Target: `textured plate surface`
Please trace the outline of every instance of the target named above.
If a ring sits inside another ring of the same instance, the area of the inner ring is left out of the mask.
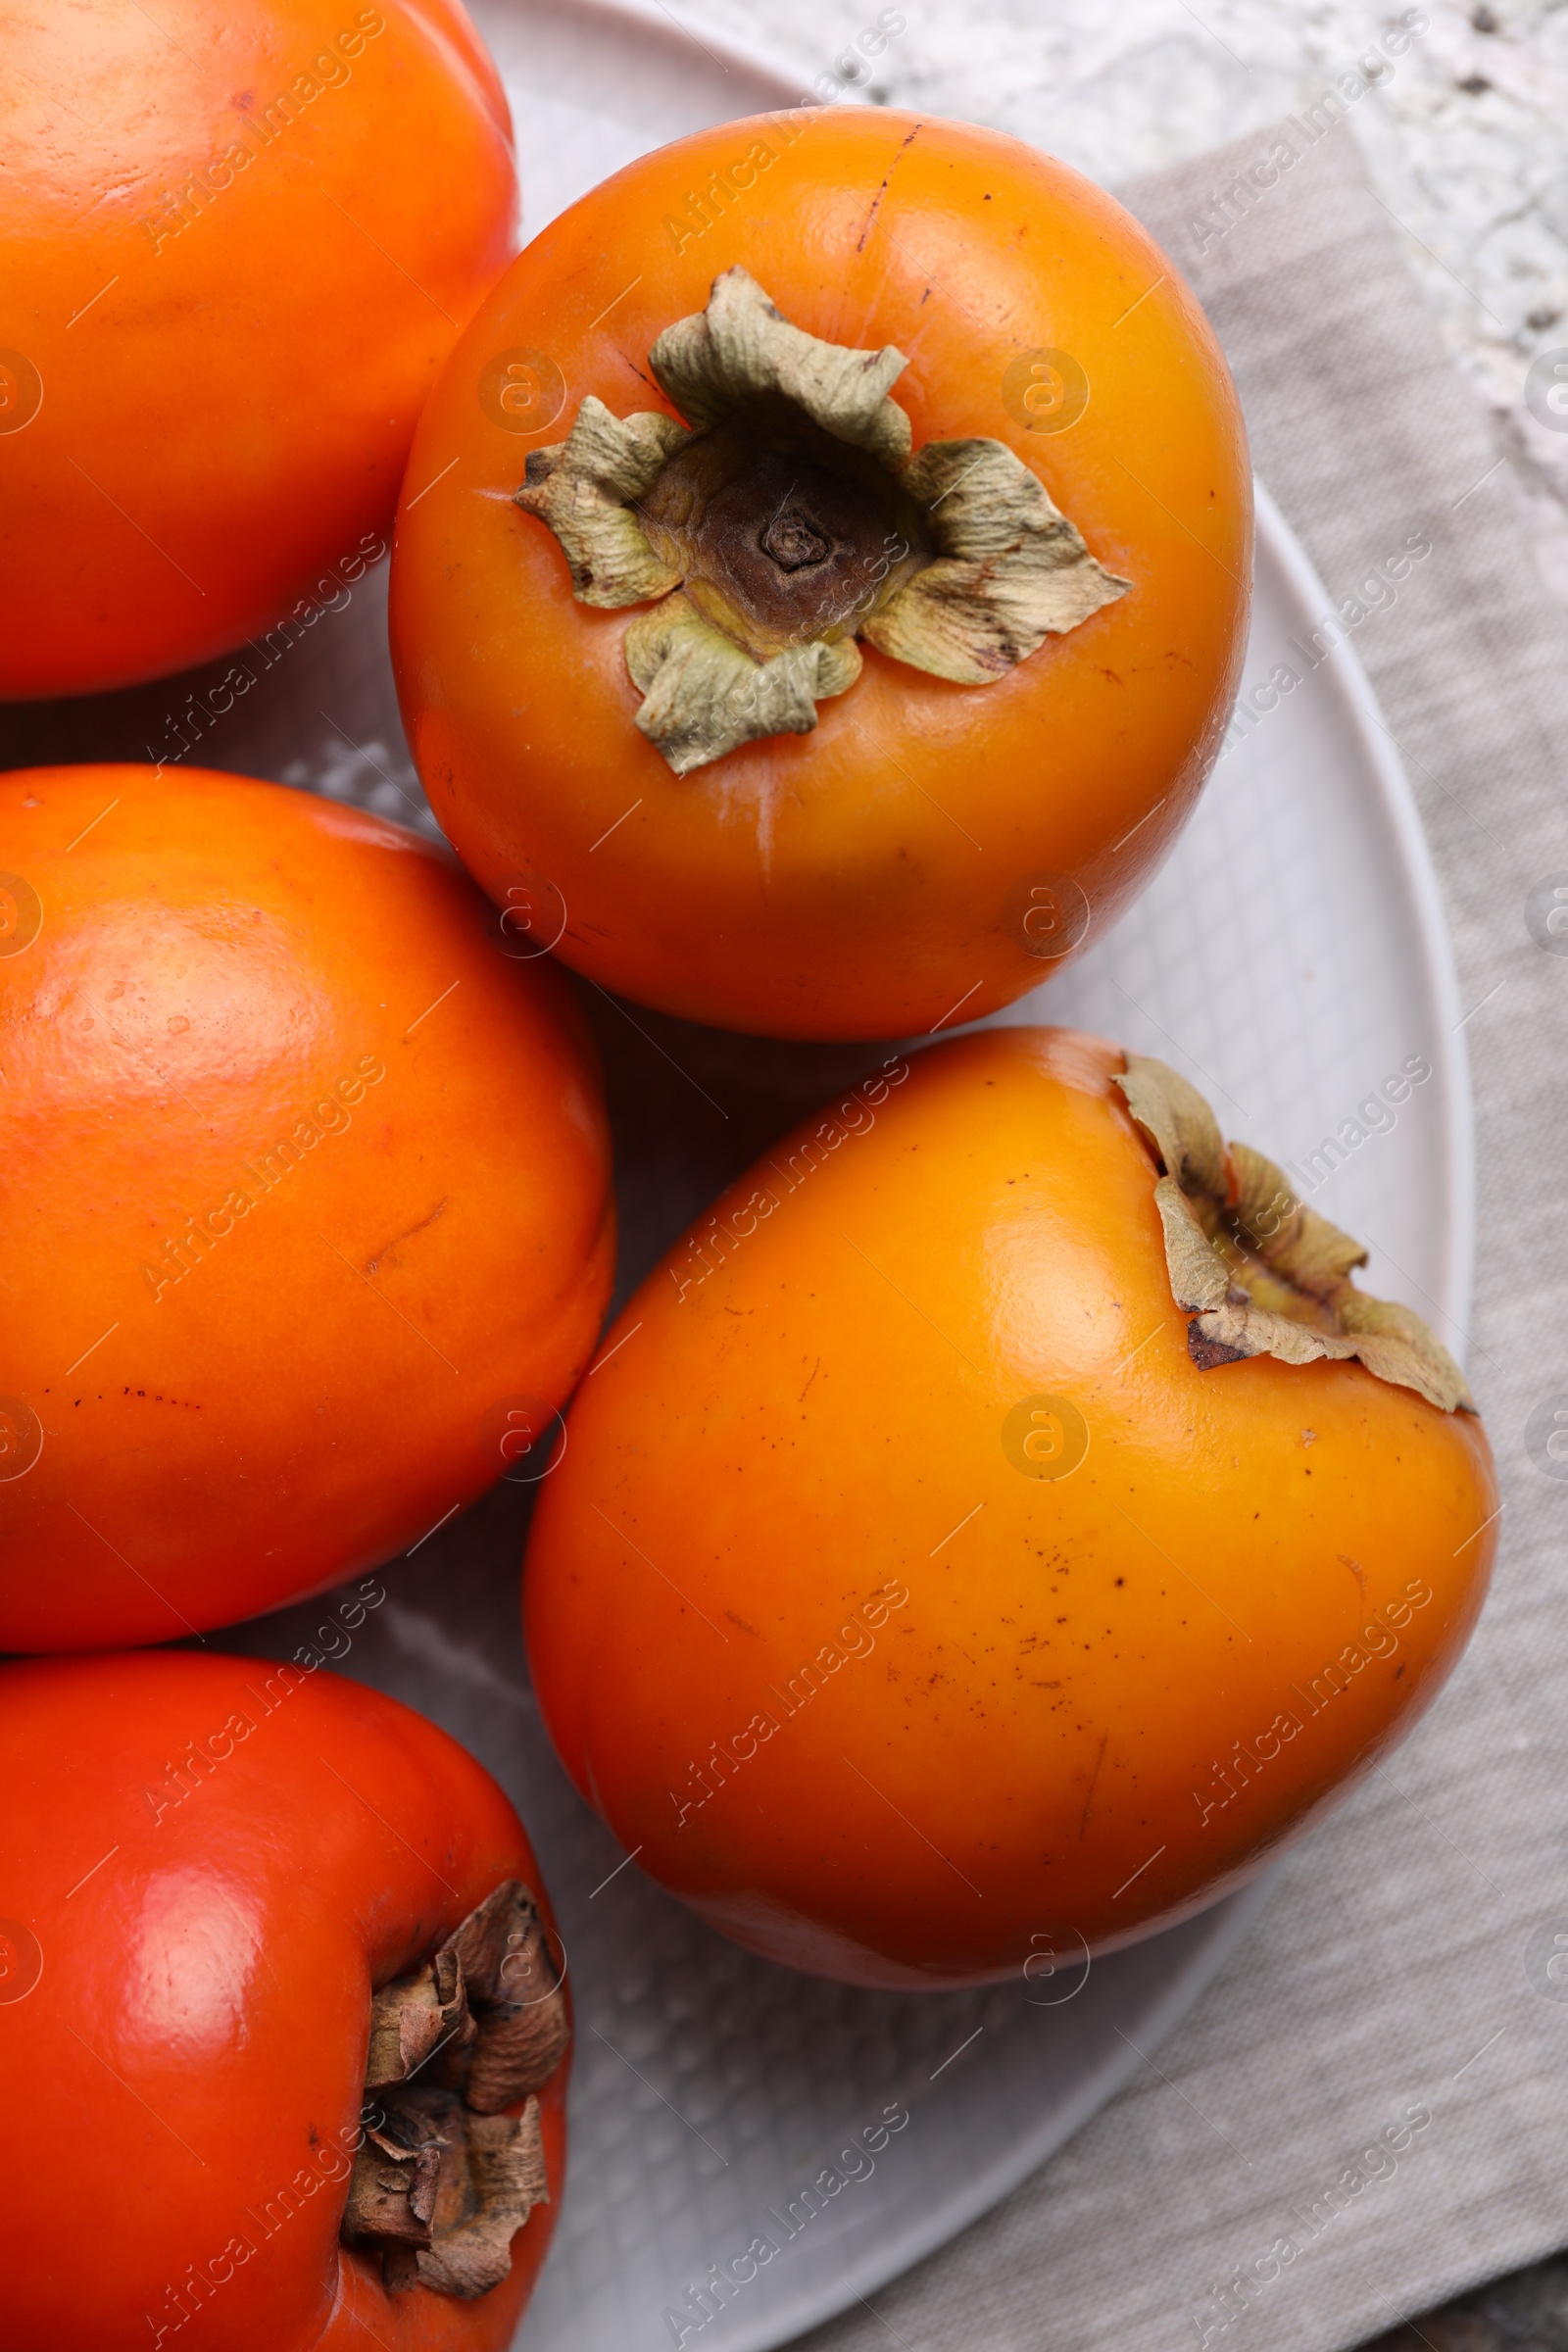
[[[838,2311],[936,2246],[1044,2160],[1142,2062],[1240,1939],[1260,1888],[1097,1966],[974,1994],[884,1997],[819,1984],[749,1957],[713,1936],[645,1881],[569,1790],[547,1745],[526,1684],[515,1609],[527,1490],[503,1487],[382,1574],[388,1597],[335,1661],[442,1722],[496,1773],[525,1813],[562,1919],[578,2018],[570,2184],[550,2262],[518,2340],[524,2352],[653,2352],[679,2339],[756,2352]],[[1374,1246],[1367,1287],[1422,1308],[1457,1350],[1468,1284],[1471,1166],[1462,1034],[1435,888],[1412,805],[1368,688],[1348,648],[1319,661],[1307,635],[1330,608],[1299,551],[1263,499],[1248,696],[1286,664],[1300,681],[1249,722],[1221,760],[1195,820],[1134,915],[1057,981],[1001,1018],[1081,1022],[1174,1062],[1206,1091],[1227,1129],[1291,1163],[1302,1194]],[[384,568],[326,609],[220,717],[205,692],[222,667],[108,698],[7,714],[5,760],[181,757],[308,787],[430,826],[397,720],[384,648]],[[540,0],[493,0],[475,10],[506,73],[517,120],[530,233],[579,191],[648,147],[715,120],[795,101],[793,81],[686,36],[662,17]],[[877,1057],[871,1047],[821,1048],[734,1039],[611,1004],[589,999],[607,1060],[623,1209],[622,1295],[718,1186],[817,1100]],[[782,2250],[699,2332],[688,2290],[760,2235]],[[909,2116],[874,2162],[808,2214],[801,2192],[887,2109]],[[319,1601],[223,1636],[226,1645],[284,1657],[321,1622]],[[1385,1078],[1414,1057],[1431,1069],[1396,1114],[1357,1112]]]

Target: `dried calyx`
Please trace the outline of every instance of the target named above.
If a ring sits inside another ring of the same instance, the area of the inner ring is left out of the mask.
[[[1297,1200],[1281,1169],[1243,1144],[1225,1144],[1208,1104],[1187,1081],[1156,1059],[1130,1055],[1116,1082],[1161,1173],[1153,1191],[1163,1229],[1167,1264],[1175,1302],[1189,1313],[1188,1351],[1200,1370],[1264,1353],[1289,1364],[1354,1357],[1381,1380],[1411,1388],[1444,1411],[1476,1410],[1460,1370],[1424,1321],[1404,1305],[1377,1300],[1355,1290],[1350,1272],[1367,1261],[1367,1250]]]
[[[742,268],[716,278],[707,309],[666,328],[648,354],[653,375],[688,423],[652,411],[617,418],[592,395],[583,401],[566,442],[532,452],[515,503],[550,526],[566,556],[577,601],[606,609],[652,604],[626,633],[626,665],[645,698],[635,722],[680,774],[758,737],[814,728],[818,700],[844,692],[860,673],[859,639],[907,665],[961,684],[987,685],[1131,586],[1097,563],[1079,533],[1006,443],[987,437],[929,443],[914,455],[909,417],[888,395],[907,361],[891,345],[875,352],[831,344],[791,324]]]
[[[366,2082],[367,2118],[340,2234],[346,2244],[382,2255],[383,2278],[389,2292],[419,2286],[466,2299],[483,2294],[510,2275],[512,2237],[549,2194],[536,2096],[564,2055],[570,2035],[564,1994],[537,1906],[527,1888],[514,1880],[496,1888],[420,1968],[388,1984],[373,1996]],[[522,2102],[520,2116],[502,2112]]]

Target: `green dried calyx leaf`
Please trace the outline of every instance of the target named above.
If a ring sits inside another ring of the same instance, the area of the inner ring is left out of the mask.
[[[963,685],[987,685],[1131,586],[1104,568],[1007,444],[991,438],[930,443],[912,457],[910,420],[889,392],[907,363],[897,349],[859,350],[816,338],[786,319],[742,268],[716,278],[707,309],[666,328],[648,354],[654,376],[689,424],[650,411],[617,419],[595,398],[584,399],[566,442],[533,453],[515,502],[552,528],[566,556],[578,601],[607,608],[663,600],[627,637],[628,669],[646,697],[635,722],[680,774],[754,739],[812,728],[819,700],[847,691],[859,672],[857,637],[906,664]]]
[[[384,1985],[372,1998],[366,2086],[368,2125],[356,2160],[341,2234],[346,2244],[381,2252],[385,2284],[394,2291],[419,2285],[466,2299],[483,2293],[510,2274],[512,2238],[535,2204],[549,2201],[536,2091],[554,2075],[570,2041],[565,2000],[535,1899],[518,1881],[498,1886],[419,1968]]]
[[[1048,634],[1064,634],[1131,586],[1100,565],[1071,522],[1055,509],[1040,481],[1006,445],[997,440],[973,439],[928,444],[902,472],[901,486],[924,508],[937,553],[862,628],[864,638],[895,660],[961,684],[989,684],[1036,651]]]
[[[813,642],[787,649],[761,663],[681,596],[674,595],[632,623],[624,645],[628,671],[646,698],[636,720],[678,775],[686,773],[749,740],[784,732],[807,733],[816,725],[816,700],[842,692],[858,676],[862,662],[853,641]]]
[[[1154,1188],[1173,1298],[1189,1315],[1188,1349],[1200,1370],[1264,1353],[1289,1364],[1355,1358],[1380,1379],[1413,1389],[1442,1410],[1476,1410],[1462,1373],[1425,1322],[1406,1306],[1373,1299],[1355,1289],[1350,1275],[1367,1260],[1367,1250],[1297,1200],[1281,1169],[1247,1146],[1224,1143],[1209,1106],[1191,1084],[1158,1060],[1130,1054],[1116,1083],[1160,1172]]]
[[[892,345],[875,352],[834,345],[788,322],[747,271],[737,266],[714,280],[707,310],[674,323],[658,338],[648,356],[657,380],[679,411],[698,428],[722,423],[738,410],[776,400],[792,405],[834,437],[869,453],[891,467],[907,458],[913,437],[907,416],[887,395],[908,362]]]
[[[659,413],[638,413],[620,420],[591,394],[583,402],[566,442],[530,453],[516,503],[548,524],[565,553],[577,601],[610,610],[661,597],[679,585],[680,571],[654,554],[636,517],[635,507],[652,487],[670,452],[691,437],[675,420]]]

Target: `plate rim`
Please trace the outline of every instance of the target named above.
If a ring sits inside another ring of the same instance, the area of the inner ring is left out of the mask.
[[[818,100],[800,87],[806,73],[762,41],[751,44],[717,28],[695,28],[662,0],[521,0],[521,5],[539,7],[552,14],[601,19],[608,29],[618,23],[661,35],[667,43],[692,42],[727,72],[732,69],[759,78],[773,78],[780,93],[777,105],[829,107],[839,102]],[[488,0],[488,5],[501,10],[517,4],[519,0]]]
[[[1470,1312],[1476,1243],[1476,1156],[1472,1087],[1454,954],[1436,865],[1409,779],[1370,680],[1349,638],[1342,635],[1320,665],[1337,687],[1357,747],[1374,783],[1381,813],[1391,829],[1417,918],[1423,976],[1444,1028],[1444,1075],[1447,1079],[1443,1141],[1451,1196],[1438,1306],[1462,1341],[1451,1351],[1462,1360]],[[1253,475],[1258,537],[1279,568],[1308,629],[1337,608],[1305,549],[1264,484]]]

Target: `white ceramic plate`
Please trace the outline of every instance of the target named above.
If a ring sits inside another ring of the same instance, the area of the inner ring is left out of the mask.
[[[383,1575],[389,1596],[338,1664],[416,1705],[461,1738],[506,1785],[528,1820],[562,1920],[578,2015],[569,2185],[551,2258],[518,2340],[526,2352],[666,2352],[680,2331],[722,2352],[760,2352],[864,2297],[998,2200],[1103,2102],[1191,2004],[1244,1933],[1260,1888],[1082,1972],[972,1994],[873,1996],[808,1981],[742,1954],[643,1880],[564,1784],[526,1688],[515,1601],[527,1491],[504,1487]],[[1133,915],[1051,986],[999,1018],[1079,1022],[1175,1062],[1209,1094],[1227,1129],[1294,1165],[1306,1196],[1374,1245],[1368,1288],[1415,1303],[1461,1348],[1471,1235],[1470,1141],[1461,1021],[1432,871],[1397,758],[1351,651],[1317,664],[1224,756],[1188,833]],[[8,715],[5,760],[167,754],[179,731],[205,762],[318,789],[429,826],[399,726],[384,647],[384,572],[320,620],[227,716],[203,723],[200,677]],[[795,102],[795,80],[682,29],[655,6],[633,13],[564,0],[491,0],[475,9],[513,93],[530,233],[579,192],[646,148],[713,121]],[[623,1219],[621,1296],[722,1182],[873,1053],[734,1039],[594,1001],[615,1118]],[[1268,499],[1260,497],[1256,607],[1247,691],[1266,680],[1330,606]],[[890,2106],[910,2118],[859,2178],[804,2220],[801,2191]],[[704,2328],[689,2290],[762,2235],[783,2249]],[[225,1635],[229,1646],[286,1656],[320,1620],[320,1602]],[[1359,1108],[1410,1061],[1429,1068],[1396,1114]]]

